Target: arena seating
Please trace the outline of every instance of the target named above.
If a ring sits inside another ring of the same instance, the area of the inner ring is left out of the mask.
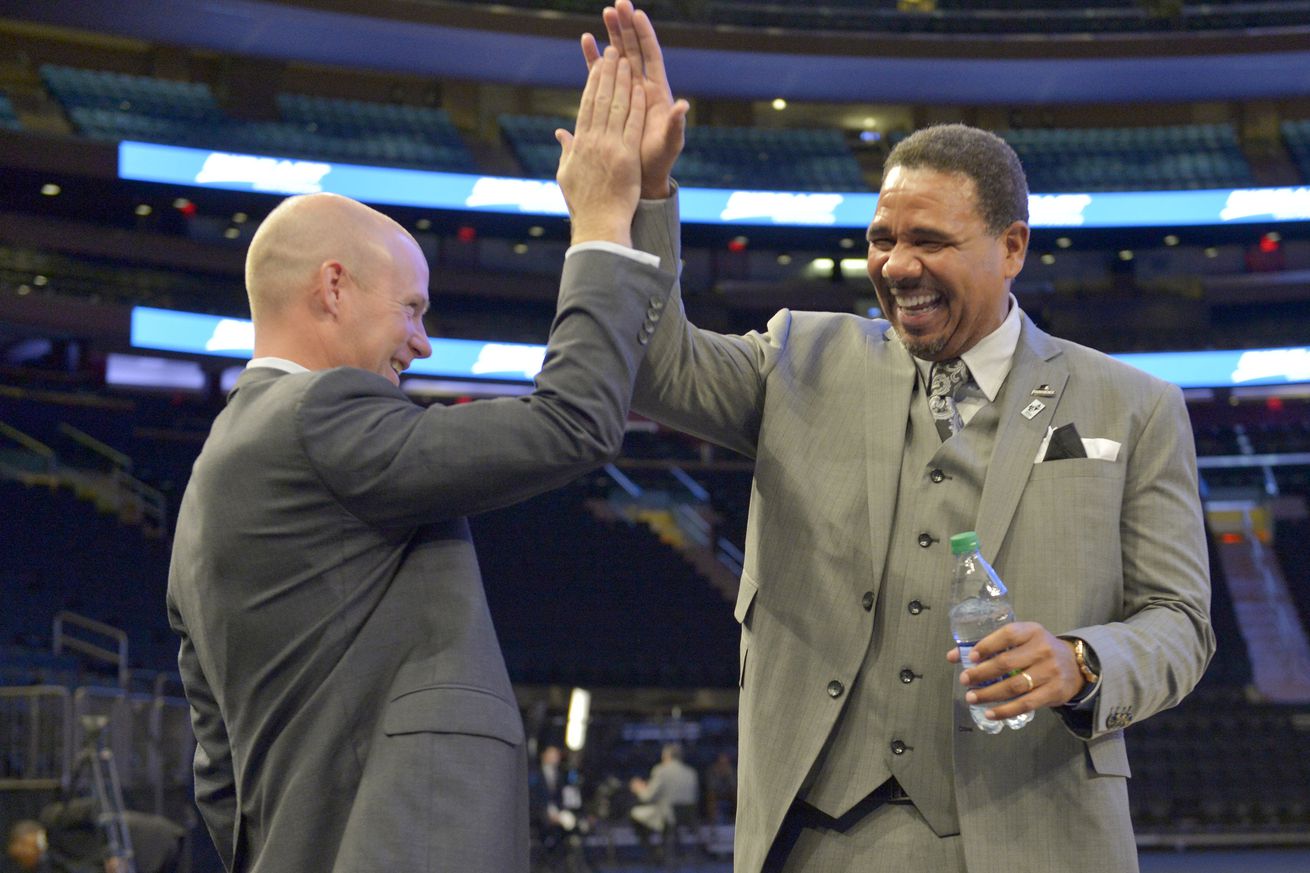
[[[6,575],[6,603],[0,619],[0,641],[18,640],[49,648],[54,615],[66,609],[128,631],[130,664],[151,669],[170,669],[176,658],[176,645],[168,629],[162,609],[170,548],[167,542],[150,539],[113,516],[102,514],[92,503],[67,489],[27,485],[0,479],[0,497],[7,506],[22,509],[11,513],[5,525]]]
[[[1038,192],[1180,189],[1239,187],[1252,184],[1252,169],[1243,154],[1232,124],[1209,124],[1129,128],[1021,129],[1002,131],[1003,136],[1014,148],[1025,166],[1031,190]]]
[[[22,125],[10,98],[2,92],[0,92],[0,129],[9,129],[14,130],[21,129]]]
[[[48,90],[69,110],[112,110],[166,120],[221,123],[225,117],[208,86],[200,83],[173,81],[149,77],[74,68],[47,64],[40,67],[40,74]]]
[[[642,525],[600,521],[584,505],[590,486],[584,484],[537,497],[524,503],[472,519],[471,523],[492,611],[513,681],[531,684],[551,683],[638,687],[735,686],[738,638],[730,604],[679,556]]]
[[[1303,628],[1310,628],[1310,518],[1275,518],[1273,547],[1288,582],[1289,593],[1298,610]],[[1310,500],[1310,466],[1279,468],[1277,480],[1282,493],[1300,496],[1304,500]]]
[[[654,0],[644,5],[657,20],[747,28],[889,33],[981,35],[1028,34],[1100,34],[1228,31],[1259,27],[1286,27],[1305,24],[1310,15],[1304,4],[1291,0],[1268,2],[1144,2],[1137,0],[1099,0],[1090,3],[1077,0],[929,0],[918,3],[895,0],[826,0],[821,4],[784,3],[775,0]],[[592,16],[596,10],[584,0],[508,0],[508,5]]]
[[[572,130],[575,120],[559,116],[544,116],[503,114],[498,117],[497,122],[506,143],[510,147],[525,175],[534,178],[553,178],[557,169],[559,160],[559,146],[554,137],[554,131],[559,128]]]
[[[1280,127],[1284,144],[1290,156],[1296,164],[1303,180],[1310,180],[1310,118],[1285,120],[1281,122]]]
[[[1251,703],[1236,689],[1201,689],[1178,707],[1133,726],[1127,734],[1133,777],[1129,783],[1131,809],[1138,832],[1157,838],[1163,844],[1189,836],[1208,835],[1210,839],[1225,833],[1260,833],[1273,840],[1279,833],[1294,834],[1303,829],[1310,818],[1310,771],[1303,757],[1286,752],[1299,747],[1310,720],[1308,708]]]
[[[105,141],[138,140],[188,146],[251,151],[370,164],[420,167],[456,172],[474,172],[474,158],[443,110],[346,101],[291,94],[278,95],[277,102],[283,121],[256,121],[233,118],[223,111],[207,85],[50,65],[43,65],[40,72],[47,89],[62,104],[75,128],[88,138]]]
[[[442,109],[335,99],[299,94],[279,94],[276,99],[282,121],[249,121],[228,117],[206,85],[49,65],[41,67],[42,79],[82,135],[101,141],[132,139],[191,146],[234,149],[364,163],[476,172],[476,160]],[[1014,129],[1002,132],[1023,160],[1035,192],[1178,189],[1237,187],[1254,184],[1252,170],[1231,124],[1193,124],[1172,126]],[[692,186],[815,191],[847,191],[869,189],[869,180],[837,129],[691,127],[678,168],[679,181]],[[554,129],[573,126],[571,119],[549,116],[502,115],[498,120],[506,141],[528,177],[553,178],[559,161]],[[1310,121],[1287,121],[1281,128],[1290,154],[1305,167],[1310,141]],[[4,105],[0,103],[0,125],[4,124]]]
[[[869,184],[838,129],[692,127],[687,132],[685,148],[676,168],[679,182],[689,186],[743,188],[758,190],[848,191],[868,189]],[[574,121],[561,117],[502,115],[498,120],[505,137],[529,177],[553,178],[557,167],[559,151],[553,132],[560,127],[571,129]]]

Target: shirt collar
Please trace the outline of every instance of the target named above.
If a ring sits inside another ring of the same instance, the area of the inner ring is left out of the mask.
[[[960,356],[967,366],[974,382],[987,398],[988,402],[994,401],[1010,370],[1021,332],[1020,309],[1016,298],[1010,293],[1008,313],[1001,325]],[[926,385],[932,363],[915,357],[914,362]]]
[[[247,363],[246,370],[259,367],[276,369],[289,373],[302,373],[309,372],[308,368],[288,359],[271,356],[255,357]]]

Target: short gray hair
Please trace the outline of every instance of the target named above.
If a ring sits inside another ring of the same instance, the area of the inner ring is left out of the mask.
[[[1028,222],[1028,185],[1021,162],[1010,145],[993,133],[963,124],[943,124],[920,129],[896,145],[885,162],[883,180],[892,168],[899,166],[908,169],[926,169],[944,173],[958,173],[973,180],[977,199],[976,210],[990,233],[999,234],[1016,221]]]

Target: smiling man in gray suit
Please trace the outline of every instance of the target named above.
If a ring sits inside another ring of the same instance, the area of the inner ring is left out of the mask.
[[[868,235],[868,272],[886,318],[781,310],[762,332],[730,337],[698,329],[671,302],[638,377],[634,409],[755,459],[744,568],[735,614],[741,624],[739,796],[735,853],[737,871],[1019,873],[1135,871],[1138,862],[1128,809],[1124,727],[1179,702],[1202,675],[1215,646],[1208,618],[1209,578],[1193,445],[1185,406],[1178,388],[1036,328],[1009,290],[1024,263],[1029,238],[1027,184],[1017,156],[1001,139],[971,127],[951,125],[920,130],[892,150]],[[633,238],[672,269],[679,260],[676,194],[667,181],[682,142],[681,120],[649,19],[623,0],[603,13],[611,43],[642,65],[648,105],[643,187],[656,179],[667,189],[664,200],[641,203]],[[979,641],[976,661],[957,679],[949,625],[950,535],[976,529],[1022,620]],[[1029,727],[992,736],[973,727],[964,689],[969,695],[999,718],[1036,711]],[[582,44],[589,63],[600,55],[589,35]]]
[[[421,409],[399,389],[399,373],[431,351],[422,320],[428,305],[428,266],[415,240],[396,222],[352,200],[328,194],[292,198],[273,211],[253,239],[246,263],[256,354],[230,396],[195,465],[180,511],[168,589],[169,619],[182,639],[179,659],[198,743],[195,762],[197,802],[227,870],[263,873],[527,873],[529,852],[524,731],[488,611],[466,517],[560,485],[618,454],[635,373],[674,278],[626,247],[640,182],[637,148],[644,118],[643,91],[633,89],[629,65],[612,54],[590,72],[573,137],[563,131],[559,179],[574,220],[556,315],[536,389],[527,397]]]

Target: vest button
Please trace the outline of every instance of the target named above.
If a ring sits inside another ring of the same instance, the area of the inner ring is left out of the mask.
[[[920,601],[916,600],[912,600],[907,605],[908,612],[913,615],[918,615],[922,612],[924,608]]]
[[[931,471],[930,476],[931,481],[935,484],[939,484],[946,478],[944,472],[940,469],[935,469]]]
[[[827,687],[827,692],[831,698],[836,699],[840,697],[844,692],[844,686],[840,681],[832,680]]]
[[[913,682],[915,678],[915,675],[911,669],[905,668],[900,671],[899,675],[900,681],[904,684],[909,684]]]
[[[901,756],[910,748],[902,741],[898,739],[892,741],[890,744],[890,749],[894,755]]]
[[[865,611],[871,611],[874,604],[874,595],[872,591],[868,591],[863,594],[861,605]]]
[[[918,545],[923,548],[929,548],[933,541],[934,541],[932,536],[926,532],[922,532],[917,539]]]

